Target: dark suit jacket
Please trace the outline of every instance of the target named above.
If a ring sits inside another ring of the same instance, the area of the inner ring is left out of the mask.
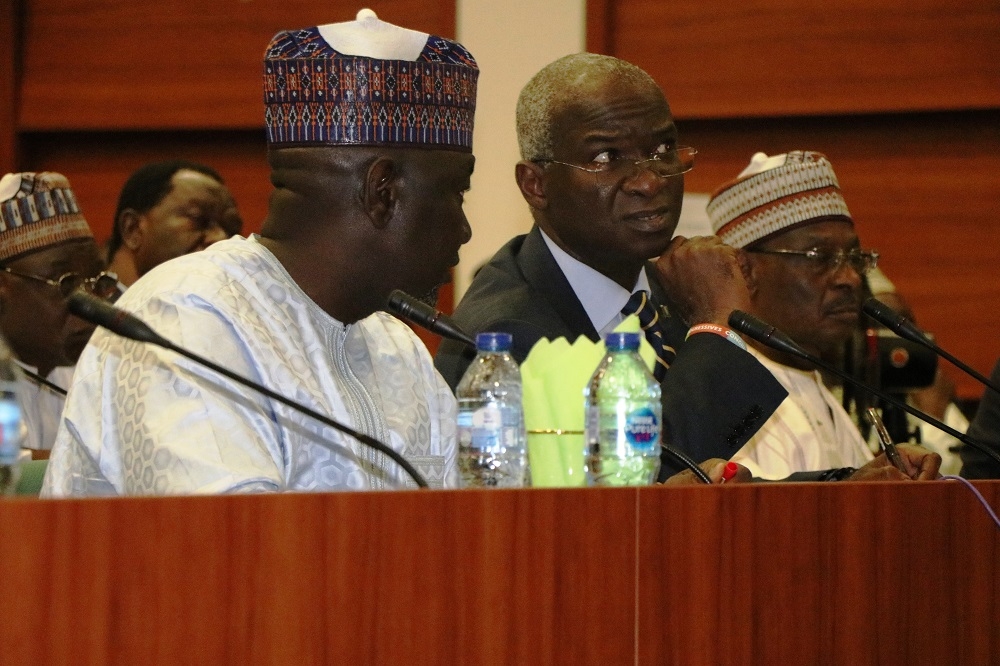
[[[677,350],[677,356],[661,385],[664,421],[664,441],[678,447],[699,462],[714,457],[728,459],[747,441],[788,394],[772,375],[749,354],[716,334],[698,334],[685,342],[686,325],[668,312],[666,296],[653,271],[649,271],[653,301],[660,304],[667,342]],[[567,281],[536,226],[529,234],[512,239],[482,268],[454,312],[454,320],[467,332],[502,331],[513,333],[514,343],[513,355],[520,364],[540,337],[576,339],[581,334],[597,342],[599,337],[586,312]],[[434,364],[454,390],[475,353],[460,343],[445,340],[439,348]],[[661,466],[661,479],[680,469],[666,457]]]
[[[967,433],[969,437],[1000,452],[1000,397],[988,388],[984,393],[974,418]],[[960,451],[963,464],[960,474],[963,478],[975,479],[1000,478],[1000,465],[989,456],[965,444]],[[993,369],[990,380],[995,383],[1000,383],[1000,362],[997,362]]]

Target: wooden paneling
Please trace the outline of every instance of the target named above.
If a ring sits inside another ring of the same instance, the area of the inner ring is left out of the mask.
[[[18,35],[19,24],[16,0],[0,0],[0,174],[16,171],[17,161],[17,129],[18,65],[19,44]]]
[[[739,173],[757,150],[772,154],[799,149],[819,150],[830,157],[863,243],[880,251],[880,265],[915,311],[919,324],[936,335],[940,345],[987,376],[1000,355],[1000,345],[995,332],[1000,329],[1000,279],[1000,227],[995,223],[1000,211],[1000,111],[813,118],[783,118],[750,120],[680,121],[681,140],[700,149],[695,169],[685,177],[688,192],[710,192]],[[981,395],[983,388],[943,361],[946,372],[956,381],[960,396],[969,398]]]
[[[625,0],[611,3],[613,10],[605,26],[588,25],[593,50],[617,56],[643,67],[669,90],[677,117],[734,117],[803,114],[857,113],[881,111],[993,108],[1000,106],[1000,63],[996,45],[1000,30],[1000,5],[994,0],[967,0],[958,4],[947,0],[927,0],[917,3],[904,0],[835,0],[823,3],[805,3],[794,0],[749,0],[736,6],[724,0]],[[587,15],[592,22],[602,17]]]
[[[934,483],[733,485],[728,487],[300,494],[255,496],[0,502],[0,562],[4,563],[4,602],[0,607],[0,642],[6,664],[338,663],[349,664],[629,664],[996,663],[1000,656],[1000,534],[968,489],[955,482]],[[1000,481],[977,483],[993,506],[1000,503]]]
[[[243,219],[245,234],[259,231],[267,210],[267,202],[272,188],[269,179],[264,132],[260,129],[244,131],[158,132],[76,132],[34,133],[24,135],[23,170],[53,170],[64,174],[69,179],[85,216],[99,241],[103,243],[110,235],[119,193],[126,179],[138,167],[149,162],[170,159],[187,159],[207,164],[219,171],[234,196]]]
[[[21,126],[23,130],[196,128],[251,128],[263,126],[262,62],[264,50],[272,36],[280,30],[351,20],[362,5],[342,0],[319,4],[305,0],[274,2],[223,0],[140,0],[124,3],[114,0],[27,0]],[[420,0],[375,0],[368,4],[383,20],[430,33],[451,36],[454,31],[455,3]]]

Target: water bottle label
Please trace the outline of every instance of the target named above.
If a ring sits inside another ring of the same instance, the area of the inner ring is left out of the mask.
[[[626,438],[631,447],[638,452],[647,453],[655,451],[659,443],[660,425],[658,418],[651,408],[645,407],[628,413],[624,429]]]
[[[7,465],[18,457],[21,440],[21,412],[20,407],[16,399],[2,398],[0,402],[0,461]]]
[[[472,427],[490,430],[498,430],[503,426],[501,408],[496,402],[492,402],[484,406],[474,412],[472,420]]]

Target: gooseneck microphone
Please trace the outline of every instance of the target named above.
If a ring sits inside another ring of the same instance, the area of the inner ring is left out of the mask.
[[[995,383],[935,344],[928,335],[905,317],[874,297],[870,297],[863,303],[862,311],[903,338],[924,346],[965,372],[996,393],[1000,393],[1000,388]]]
[[[863,383],[844,371],[808,353],[781,331],[754,316],[739,310],[735,310],[729,315],[728,324],[734,329],[769,347],[804,360],[837,376],[862,390],[878,397],[989,456],[1000,464],[1000,453],[989,447],[948,426],[940,421],[898,399],[887,393]]]
[[[177,353],[228,378],[283,404],[349,436],[391,458],[410,476],[419,487],[426,488],[428,484],[419,472],[403,457],[396,451],[374,438],[354,430],[326,416],[235,373],[173,343],[159,335],[140,319],[121,309],[82,291],[75,291],[67,300],[69,311],[80,318],[105,328],[123,337],[138,341],[156,345]]]
[[[475,341],[451,319],[433,307],[400,290],[393,290],[390,295],[386,304],[387,311],[394,315],[404,318],[440,336],[461,342],[470,347],[475,347]]]

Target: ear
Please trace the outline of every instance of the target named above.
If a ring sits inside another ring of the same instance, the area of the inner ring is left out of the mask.
[[[138,211],[128,208],[121,212],[116,223],[121,231],[122,241],[122,245],[134,252],[142,245],[142,239],[144,231],[141,224],[141,215]]]
[[[545,190],[545,175],[544,168],[539,164],[528,161],[520,161],[515,168],[515,178],[523,197],[532,208],[544,211],[548,206]]]
[[[363,210],[375,228],[381,229],[387,226],[394,212],[399,195],[398,190],[399,167],[390,157],[381,156],[371,163],[366,173],[362,184],[361,201]]]

